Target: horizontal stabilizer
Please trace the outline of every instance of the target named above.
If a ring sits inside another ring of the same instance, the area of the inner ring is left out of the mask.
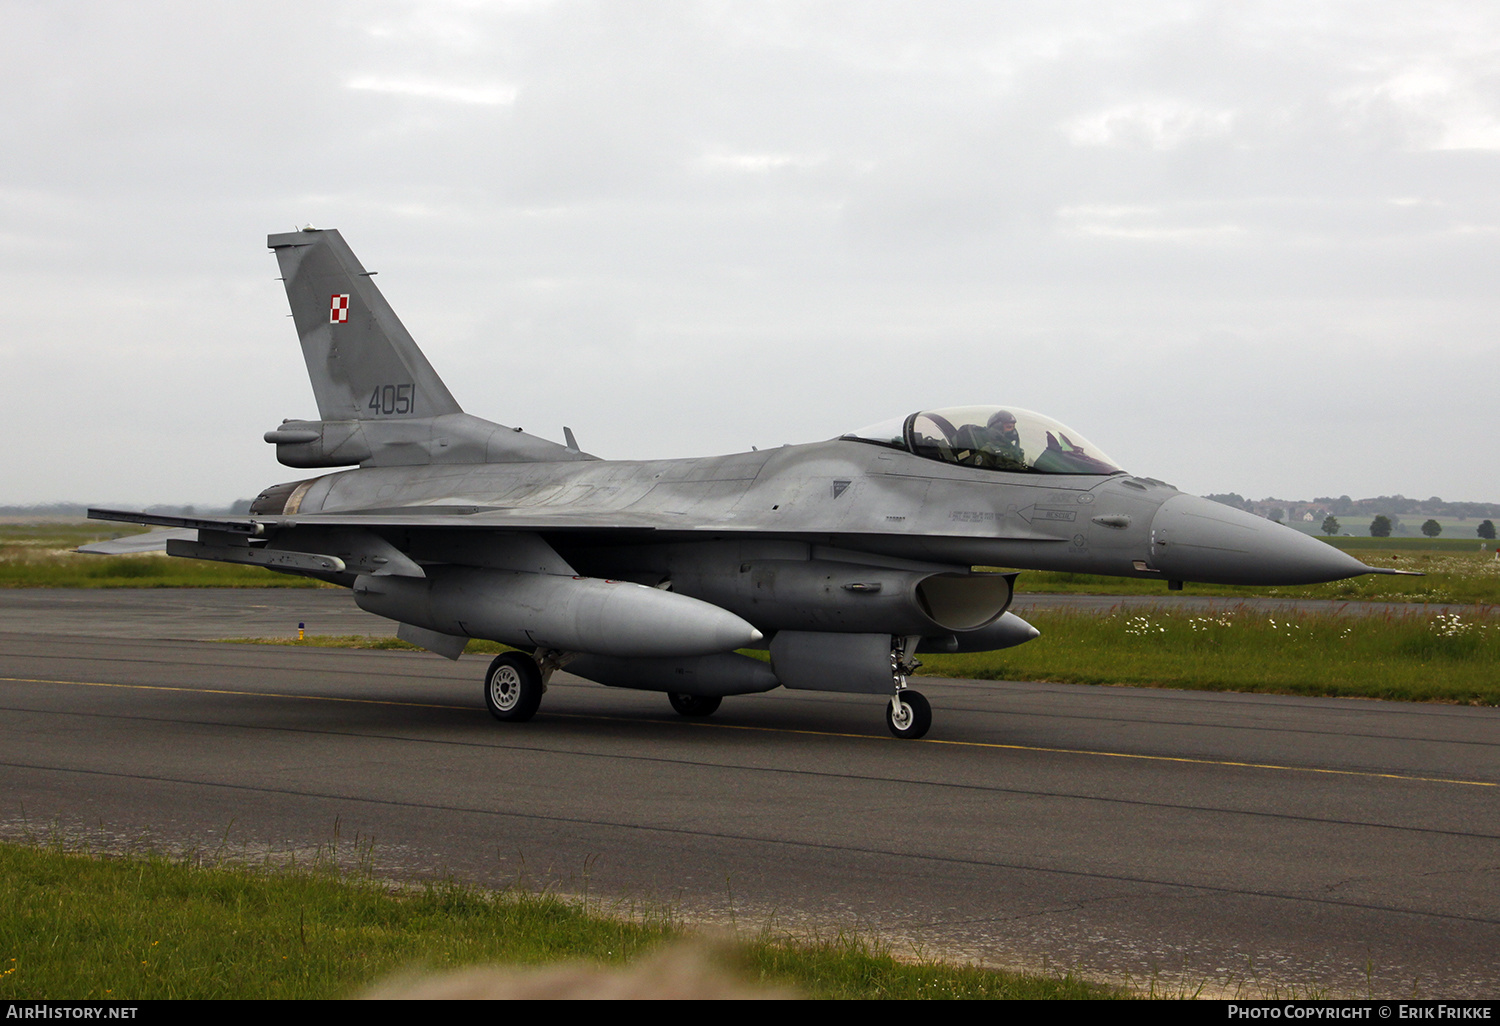
[[[160,515],[151,513],[91,508],[87,510],[87,519],[124,522],[184,529],[207,530],[253,535],[259,535],[264,532],[262,525],[258,522],[237,517],[195,517]]]
[[[195,532],[190,529],[173,527],[120,538],[100,541],[79,546],[75,551],[87,554],[116,555],[137,554],[155,552],[165,552],[168,540],[189,540],[195,537]]]

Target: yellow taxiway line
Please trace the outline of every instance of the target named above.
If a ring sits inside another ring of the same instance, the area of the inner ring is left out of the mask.
[[[1223,767],[1481,787],[1500,787],[1500,782],[1419,776],[1415,775],[1161,755],[937,739],[922,739],[920,743],[960,747],[1136,760]],[[474,711],[474,706],[253,691],[45,679],[0,677],[0,682],[104,687],[200,694],[225,695],[467,711]],[[888,740],[882,736],[829,731],[692,721],[655,721],[656,722],[682,722],[686,725],[709,729],[751,731],[871,740]],[[557,718],[612,720],[619,718],[587,714],[549,713]]]

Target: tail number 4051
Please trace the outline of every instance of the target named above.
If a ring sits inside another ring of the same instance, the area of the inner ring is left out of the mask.
[[[411,382],[402,384],[388,384],[376,386],[372,392],[367,408],[375,414],[386,415],[409,414],[414,412],[414,386]]]

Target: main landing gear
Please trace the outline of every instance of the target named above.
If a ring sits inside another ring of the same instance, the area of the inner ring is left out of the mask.
[[[690,718],[703,718],[712,715],[720,706],[722,699],[718,696],[704,696],[674,693],[669,693],[668,697],[673,709],[682,716]]]
[[[527,722],[537,714],[548,677],[570,658],[569,654],[550,650],[538,650],[536,657],[516,650],[497,656],[490,665],[484,679],[484,695],[487,708],[495,719],[508,722]],[[900,739],[920,739],[926,735],[932,724],[932,709],[924,695],[906,686],[907,677],[919,664],[911,657],[919,638],[893,638],[891,652],[892,693],[886,708],[887,726],[893,736]],[[668,692],[668,700],[677,713],[688,718],[705,718],[717,711],[722,701],[721,697]]]
[[[484,689],[486,704],[492,716],[499,720],[513,722],[529,721],[537,712],[545,688],[541,671],[535,659],[521,652],[509,652],[496,657],[486,673]]]
[[[536,657],[523,652],[508,652],[498,656],[491,662],[484,679],[484,695],[487,708],[495,719],[508,722],[527,722],[538,711],[547,680],[553,672],[568,660],[567,654],[548,650],[539,650]],[[702,718],[712,715],[720,706],[722,697],[669,692],[668,697],[673,709],[683,717]]]

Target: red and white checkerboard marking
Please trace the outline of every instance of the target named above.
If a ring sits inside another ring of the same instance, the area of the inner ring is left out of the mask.
[[[335,294],[331,296],[330,313],[330,323],[346,323],[348,319],[349,294]]]

